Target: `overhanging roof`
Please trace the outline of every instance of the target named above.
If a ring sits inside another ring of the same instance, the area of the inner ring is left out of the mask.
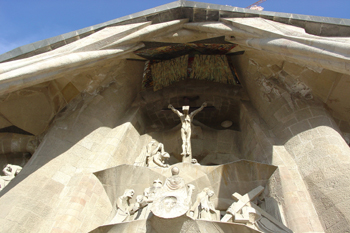
[[[188,18],[190,22],[217,21],[221,18],[256,17],[259,17],[304,28],[307,33],[322,36],[338,36],[336,37],[350,36],[350,19],[345,19],[285,13],[263,11],[259,11],[236,7],[190,1],[186,1],[180,0],[122,17],[102,23],[36,42],[22,46],[0,55],[0,62],[15,60],[32,56],[50,51],[85,37],[98,31],[106,27],[141,22],[152,21],[153,24],[170,21],[176,19]]]

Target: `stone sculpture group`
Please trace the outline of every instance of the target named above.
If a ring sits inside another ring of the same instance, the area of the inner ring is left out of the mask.
[[[171,170],[172,176],[167,178],[164,183],[158,179],[153,181],[153,185],[145,189],[142,195],[137,195],[135,204],[131,204],[130,201],[134,195],[134,189],[126,189],[123,195],[117,198],[117,212],[110,224],[114,224],[129,221],[149,218],[152,214],[163,219],[174,218],[185,215],[195,220],[217,221],[243,224],[253,229],[263,232],[275,232],[290,233],[293,231],[290,230],[272,216],[255,204],[254,203],[264,190],[263,186],[259,186],[243,196],[237,193],[231,194],[235,200],[227,210],[225,215],[221,218],[220,211],[215,209],[215,205],[210,199],[215,195],[214,191],[207,187],[197,194],[195,202],[191,203],[193,191],[195,190],[195,186],[191,184],[186,184],[183,178],[179,174],[179,168],[175,166]]]
[[[192,204],[192,198],[195,188],[194,184],[186,184],[184,179],[179,175],[180,171],[178,167],[174,166],[171,169],[171,176],[166,179],[163,183],[160,179],[154,180],[152,186],[144,190],[142,195],[137,195],[135,203],[131,204],[131,200],[136,192],[132,189],[125,189],[124,194],[118,197],[116,204],[117,211],[115,216],[109,224],[113,224],[140,219],[147,219],[153,215],[165,219],[174,218],[186,215],[194,220],[198,219],[201,220],[243,224],[253,229],[263,232],[292,232],[288,228],[262,209],[255,203],[263,192],[264,188],[260,185],[243,196],[236,192],[231,196],[235,200],[224,213],[216,209],[212,199],[215,194],[208,186],[202,190],[198,190],[198,193]],[[189,114],[189,106],[183,106],[183,113],[177,110],[170,104],[167,106],[181,118],[181,130],[183,163],[189,163],[200,166],[196,159],[192,158],[191,143],[191,125],[194,116],[208,105],[204,102],[201,107]],[[152,139],[147,145],[144,152],[136,159],[134,165],[147,167],[169,169],[170,165],[165,163],[170,157],[169,153],[165,152],[164,145]]]

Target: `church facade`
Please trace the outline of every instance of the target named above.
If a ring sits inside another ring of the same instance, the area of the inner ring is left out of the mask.
[[[177,1],[165,5],[17,48],[0,56],[0,163],[4,173],[0,178],[0,232],[232,232],[350,232],[350,101],[350,62],[350,20],[260,11],[189,1]]]

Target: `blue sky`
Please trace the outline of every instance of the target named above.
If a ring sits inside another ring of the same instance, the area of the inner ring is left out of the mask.
[[[104,22],[127,15],[154,7],[172,2],[172,0],[69,0],[0,0],[0,54],[4,53],[17,47],[86,27]],[[350,0],[267,0],[260,5],[266,9],[263,10],[270,11],[311,15],[341,18],[350,18]],[[242,7],[246,7],[258,0],[200,0],[203,2]]]

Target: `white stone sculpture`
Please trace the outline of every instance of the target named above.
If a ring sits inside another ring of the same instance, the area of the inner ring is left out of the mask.
[[[130,217],[129,219],[130,221],[140,219],[143,209],[148,205],[147,198],[145,195],[137,195],[136,197],[136,201],[133,206],[133,207],[130,211]]]
[[[148,167],[155,167],[157,166],[166,168],[170,166],[167,164],[165,164],[165,160],[170,158],[170,155],[166,152],[164,150],[164,146],[162,143],[158,143],[158,145],[155,144],[157,144],[153,139],[150,144],[151,144],[151,148],[154,145],[156,145],[156,148],[154,149],[149,153],[147,158],[148,162]]]
[[[135,202],[135,206],[134,208],[137,212],[137,213],[134,217],[135,220],[142,219],[146,219],[149,217],[154,199],[156,196],[158,191],[162,188],[163,184],[161,180],[157,179],[158,180],[154,180],[152,186],[144,190],[142,199],[142,201],[140,196],[139,198],[139,202],[138,199],[136,204]]]
[[[156,142],[155,140],[151,140],[151,141],[146,147],[146,151],[141,153],[141,154],[136,160],[134,164],[136,166],[157,167],[161,167],[165,168],[169,167],[169,165],[165,163],[165,160],[170,158],[170,157],[169,153],[165,152],[164,147],[165,146],[161,143]]]
[[[191,163],[195,165],[200,165],[200,163],[198,163],[197,159],[193,159],[192,158]]]
[[[221,220],[222,222],[226,222],[230,221],[243,224],[259,231],[269,233],[273,232],[288,233],[292,233],[292,231],[265,211],[252,202],[252,201],[262,193],[264,189],[261,185],[257,187],[248,193],[243,196],[237,193],[232,194],[232,196],[236,201],[227,209],[226,214]]]
[[[143,219],[147,219],[150,212],[149,205],[150,204],[154,201],[149,198],[150,192],[150,188],[146,188],[143,193],[143,195],[139,195],[136,197],[136,201],[134,209],[134,210],[138,212],[134,214],[134,220]]]
[[[184,179],[179,176],[179,169],[176,167],[171,168],[172,176],[166,179],[163,186],[157,193],[153,202],[151,210],[153,214],[159,217],[164,218],[173,218],[178,217],[185,214],[189,210],[191,199],[192,194],[194,189],[194,185],[186,185]]]
[[[217,221],[218,219],[217,212],[215,209],[214,205],[211,201],[210,198],[214,195],[214,191],[208,188],[205,188],[197,195],[195,203],[191,207],[189,215],[194,218],[197,219],[207,220],[212,221]]]
[[[152,187],[149,188],[149,199],[153,202],[154,199],[158,192],[162,187],[163,186],[163,182],[159,179],[153,181]]]
[[[189,106],[184,106],[182,107],[183,113],[177,110],[170,104],[168,106],[172,111],[178,115],[181,121],[182,126],[181,129],[182,147],[182,151],[181,155],[183,156],[183,162],[186,162],[191,163],[192,159],[191,140],[191,127],[194,116],[199,112],[205,107],[207,106],[207,102],[204,102],[201,107],[197,109],[190,114],[189,113]]]
[[[5,168],[2,170],[5,176],[0,176],[0,191],[9,184],[11,180],[15,178],[15,177],[22,169],[22,167],[17,165],[7,164]]]
[[[136,210],[133,210],[133,206],[130,205],[130,200],[133,196],[135,192],[134,191],[133,189],[126,189],[123,195],[118,198],[117,201],[117,212],[115,216],[112,220],[111,223],[113,224],[122,222],[126,220],[130,215],[130,214],[134,212]]]

